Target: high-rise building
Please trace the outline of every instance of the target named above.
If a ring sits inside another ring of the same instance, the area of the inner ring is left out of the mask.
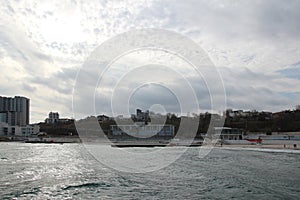
[[[29,124],[29,116],[30,100],[27,98],[19,96],[11,97],[4,97],[0,96],[0,122],[2,122],[6,123],[11,126],[25,126]]]

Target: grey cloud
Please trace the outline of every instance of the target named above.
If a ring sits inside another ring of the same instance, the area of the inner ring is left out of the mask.
[[[71,94],[73,89],[74,83],[76,79],[77,69],[75,68],[63,68],[62,70],[54,74],[47,78],[43,77],[35,77],[31,79],[31,83],[32,83],[44,86],[42,87],[47,87],[60,93],[65,94]]]
[[[51,57],[43,53],[37,48],[35,44],[30,41],[26,36],[24,32],[20,31],[17,26],[13,28],[8,24],[0,26],[0,43],[5,50],[7,54],[7,56],[20,63],[23,67],[25,71],[28,71],[28,74],[38,74],[43,71],[44,71],[46,63],[52,63],[53,61]]]
[[[148,85],[148,86],[141,88],[134,93],[128,103],[129,103],[131,112],[135,113],[134,112],[136,108],[140,108],[145,110],[150,108],[152,105],[157,104],[161,105],[165,108],[166,112],[172,112],[179,113],[180,111],[180,103],[177,101],[179,100],[174,93],[166,88],[162,87],[158,85]]]
[[[278,70],[277,72],[284,76],[289,78],[296,79],[300,80],[300,62],[295,62],[297,63],[294,63],[288,67],[281,70]]]
[[[61,71],[58,72],[53,75],[53,77],[59,78],[61,80],[68,80],[75,81],[78,70],[76,67],[72,67],[74,68],[62,68]]]
[[[300,15],[299,11],[300,7],[300,2],[293,0],[285,1],[275,0],[273,1],[261,1],[261,5],[257,8],[258,10],[257,14],[258,19],[257,19],[259,26],[260,30],[268,36],[274,36],[279,38],[288,37],[292,37],[299,38],[300,23],[299,18],[300,20]]]
[[[238,70],[223,67],[218,69],[223,77],[225,86],[225,93],[227,100],[227,108],[242,109],[275,110],[288,109],[292,107],[297,103],[281,94],[280,88],[277,90],[272,89],[279,85],[283,85],[277,80],[279,79],[278,75],[257,73],[248,69],[242,68]],[[146,87],[146,89],[135,92],[129,102],[125,99],[118,99],[117,101],[121,105],[129,104],[130,112],[133,112],[135,108],[149,109],[154,104],[161,104],[170,112],[179,112],[180,108],[178,100],[164,89],[155,87]],[[202,110],[211,110],[212,103],[211,98],[212,94],[216,99],[214,109],[220,111],[224,108],[219,107],[218,104],[221,104],[224,97],[222,92],[223,88],[214,89],[215,93],[211,94],[203,78],[195,76],[188,79],[192,86],[198,99],[199,107]],[[91,98],[96,98],[95,103],[96,109],[96,113],[103,113],[110,115],[112,114],[110,110],[111,106],[111,96],[100,92],[95,97],[84,93],[88,91],[83,89],[80,96],[77,97],[81,99],[82,112],[87,111],[83,109],[87,106],[84,102],[90,96],[90,102],[94,102]],[[119,88],[120,95],[122,98],[122,93],[126,93],[133,86],[129,84]],[[182,88],[180,81],[176,81],[174,87]],[[206,79],[214,78],[215,74],[206,74]]]
[[[81,25],[85,35],[96,37],[83,42],[75,43],[68,43],[37,40],[38,46],[33,42],[34,38],[42,39],[34,22],[43,22],[35,19],[53,17],[62,12],[65,5],[67,12],[72,12],[78,3],[69,4],[65,2],[63,6],[58,6],[53,10],[45,10],[41,13],[35,12],[38,4],[24,8],[12,7],[8,2],[6,7],[0,8],[5,13],[1,20],[5,19],[0,27],[0,43],[3,49],[0,54],[3,59],[6,55],[23,66],[25,73],[21,81],[26,80],[25,84],[19,84],[20,88],[8,86],[0,86],[1,93],[5,93],[22,90],[32,92],[34,96],[38,89],[58,93],[56,97],[45,95],[44,101],[52,105],[66,104],[66,109],[70,109],[71,94],[74,84],[81,84],[74,95],[78,100],[75,106],[83,116],[93,114],[95,105],[97,112],[110,112],[110,97],[104,92],[96,95],[96,106],[94,102],[94,93],[99,74],[96,70],[91,70],[81,76],[80,82],[76,82],[77,67],[71,68],[63,68],[58,72],[51,75],[48,70],[51,66],[55,67],[53,61],[61,63],[74,62],[76,66],[99,44],[103,42],[103,38],[107,38],[132,28],[148,27],[163,28],[178,31],[189,36],[212,37],[216,40],[214,45],[218,46],[220,41],[228,42],[227,51],[223,52],[213,47],[209,50],[217,54],[229,63],[233,62],[229,55],[231,50],[235,48],[238,53],[232,57],[246,64],[239,69],[219,68],[224,79],[227,98],[228,107],[246,109],[263,109],[278,110],[289,107],[296,102],[281,93],[286,90],[292,94],[300,90],[294,87],[300,84],[296,74],[292,70],[293,80],[286,76],[287,71],[278,71],[274,74],[260,73],[251,69],[256,63],[261,42],[267,42],[266,48],[261,49],[272,56],[262,59],[269,59],[272,65],[278,65],[273,59],[290,60],[290,57],[280,58],[273,52],[287,51],[294,57],[299,57],[299,50],[297,46],[299,42],[300,22],[299,1],[200,1],[196,0],[184,1],[166,1],[151,3],[149,8],[141,2],[134,11],[125,6],[115,10],[109,8],[111,1],[97,3],[85,4],[80,7],[83,14]],[[168,111],[178,112],[178,103],[174,97],[161,90],[154,90],[146,90],[133,96],[131,109],[138,107],[146,108],[155,103],[159,103],[165,105]],[[210,109],[211,105],[209,90],[201,78],[194,76],[189,79],[196,93],[200,109]],[[12,13],[16,12],[27,21],[31,21],[32,28],[25,30],[10,22],[19,19]],[[40,50],[41,46],[60,55],[53,57]],[[117,81],[119,76],[112,74],[112,81],[100,86],[105,88]],[[215,88],[214,93],[222,101],[222,88]],[[244,46],[239,43],[235,46],[228,43],[233,40],[241,41]],[[215,74],[206,74],[206,79],[213,79]],[[175,82],[176,87],[182,87],[179,82]],[[121,92],[133,86],[127,85]],[[32,36],[26,36],[26,31]],[[249,47],[253,42],[257,44]],[[244,67],[249,64],[249,68]]]
[[[274,110],[278,111],[282,109],[289,109],[296,105],[296,101],[291,100],[282,94],[282,90],[274,90],[274,88],[277,88],[277,85],[281,85],[281,82],[278,82],[278,76],[275,74],[266,74],[256,73],[248,69],[233,70],[228,68],[221,68],[221,73],[225,76],[223,76],[226,89],[228,107],[238,109],[249,109],[268,110],[272,111]]]
[[[25,83],[22,84],[22,89],[29,92],[32,92],[36,91],[36,87],[31,86]]]
[[[155,4],[150,8],[140,13],[140,19],[144,16],[155,16],[159,18],[168,18],[167,26],[169,27],[186,28],[197,27],[201,34],[205,32],[228,38],[232,37],[255,38],[258,36],[266,38],[271,37],[276,37],[283,38],[291,36],[299,38],[300,22],[299,23],[300,15],[298,11],[300,7],[300,2],[291,0],[287,1],[281,1],[277,0],[271,1],[265,1],[261,0],[257,1],[239,1],[235,2],[229,1],[206,1],[190,0],[188,1],[164,1]]]

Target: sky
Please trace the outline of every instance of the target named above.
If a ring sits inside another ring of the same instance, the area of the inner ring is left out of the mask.
[[[0,96],[25,96],[31,99],[31,123],[44,121],[50,111],[58,111],[62,117],[72,117],[79,118],[90,115],[101,114],[123,114],[118,110],[123,104],[129,114],[133,112],[135,108],[150,109],[160,112],[173,112],[180,113],[180,103],[176,92],[189,98],[182,99],[186,111],[195,112],[213,111],[220,112],[224,107],[215,105],[212,110],[211,89],[216,99],[226,97],[226,108],[250,110],[262,110],[274,112],[287,109],[294,109],[300,102],[300,1],[293,0],[281,1],[277,0],[267,1],[263,0],[241,1],[224,0],[220,1],[182,0],[110,1],[74,0],[44,1],[24,0],[6,1],[2,0],[0,10]],[[206,84],[207,80],[214,81],[214,75],[207,73],[204,78],[198,75],[188,63],[179,57],[163,51],[141,50],[124,55],[114,62],[100,82],[92,82],[88,80],[100,80],[97,73],[86,74],[78,90],[78,78],[86,61],[97,48],[110,39],[129,31],[150,28],[172,31],[190,39],[202,48],[221,76],[224,88],[209,88]],[[198,109],[188,107],[190,95],[184,95],[191,83],[195,97],[198,101]],[[94,96],[94,110],[86,109],[91,103],[87,96]],[[123,99],[126,91],[131,91],[130,99]],[[94,94],[88,94],[86,88],[93,88]],[[152,81],[137,85],[150,77]],[[110,106],[115,106],[114,113]]]

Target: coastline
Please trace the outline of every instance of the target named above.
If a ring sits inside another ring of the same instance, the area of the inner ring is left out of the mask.
[[[237,144],[232,144],[230,145],[216,146],[214,147],[219,149],[234,150],[243,150],[258,151],[262,152],[281,153],[295,153],[300,154],[300,150],[299,145],[295,148],[291,145],[285,145],[285,146],[282,144],[259,144],[255,145],[251,144],[248,145],[244,144],[239,145]]]
[[[246,143],[245,139],[240,141],[234,141],[237,143],[222,143],[224,144],[217,143],[213,148],[223,149],[230,150],[248,150],[257,151],[272,152],[295,153],[300,153],[300,141],[284,140],[264,141],[260,144],[250,143]],[[110,145],[113,147],[121,148],[140,147],[177,147],[181,146],[188,147],[196,147],[205,148],[205,144],[203,145],[199,142],[195,142],[190,144],[183,141],[178,142],[162,141],[157,140],[153,141],[129,141],[123,140],[115,141],[111,141],[111,143],[103,142],[99,141],[91,140],[91,144],[95,142],[99,144],[99,142],[102,144]],[[28,138],[21,140],[2,140],[0,143],[11,142],[30,143],[34,144],[35,143],[57,143],[61,144],[68,143],[81,143],[83,142],[80,137],[72,136],[73,137],[46,137],[42,138],[36,137]],[[88,143],[88,141],[84,141]]]
[[[260,148],[265,149],[263,148],[274,149],[291,149],[300,150],[299,146],[295,148],[294,149],[293,145],[289,144],[286,145],[282,144],[248,144],[250,145],[244,144],[230,144],[228,145],[223,145],[223,147],[229,147],[246,148]]]

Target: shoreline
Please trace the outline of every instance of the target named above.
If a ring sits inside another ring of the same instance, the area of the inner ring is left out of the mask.
[[[223,149],[244,150],[259,150],[263,151],[270,150],[270,151],[275,150],[280,150],[285,152],[294,151],[300,152],[300,141],[292,141],[279,140],[275,141],[266,141],[260,144],[248,143],[250,144],[244,143],[234,143],[228,144],[225,143],[221,144],[219,143],[215,144],[213,148]],[[104,142],[92,140],[91,143],[111,145],[111,146],[119,148],[134,147],[175,147],[179,146],[192,147],[205,147],[206,145],[202,145],[202,142],[194,142],[190,144],[183,141],[179,142],[162,141],[125,141],[127,140]],[[53,144],[57,143],[61,144],[68,143],[75,143],[80,144],[85,142],[78,137],[73,137],[59,137],[37,138],[30,138],[30,140],[4,140],[0,141],[0,143],[9,143],[13,142],[22,143],[33,143],[31,144],[38,143]]]
[[[233,148],[252,148],[269,149],[278,149],[295,150],[300,150],[300,147],[298,143],[296,147],[295,148],[293,144],[223,144],[223,146],[217,145],[217,147],[224,148],[230,147]]]
[[[290,145],[288,147],[287,144],[284,148],[284,145],[278,144],[259,144],[257,145],[223,145],[222,147],[218,145],[219,146],[215,146],[215,148],[222,149],[238,151],[238,150],[255,151],[261,152],[278,153],[287,153],[300,154],[300,149],[298,145],[298,148],[295,148]]]
[[[241,151],[255,151],[259,152],[276,153],[285,153],[296,154],[300,154],[300,150],[299,148],[297,149],[279,148],[267,146],[268,147],[255,147],[257,146],[250,147],[232,146],[228,145],[230,146],[220,147],[215,147],[221,150],[224,149],[224,150]]]

